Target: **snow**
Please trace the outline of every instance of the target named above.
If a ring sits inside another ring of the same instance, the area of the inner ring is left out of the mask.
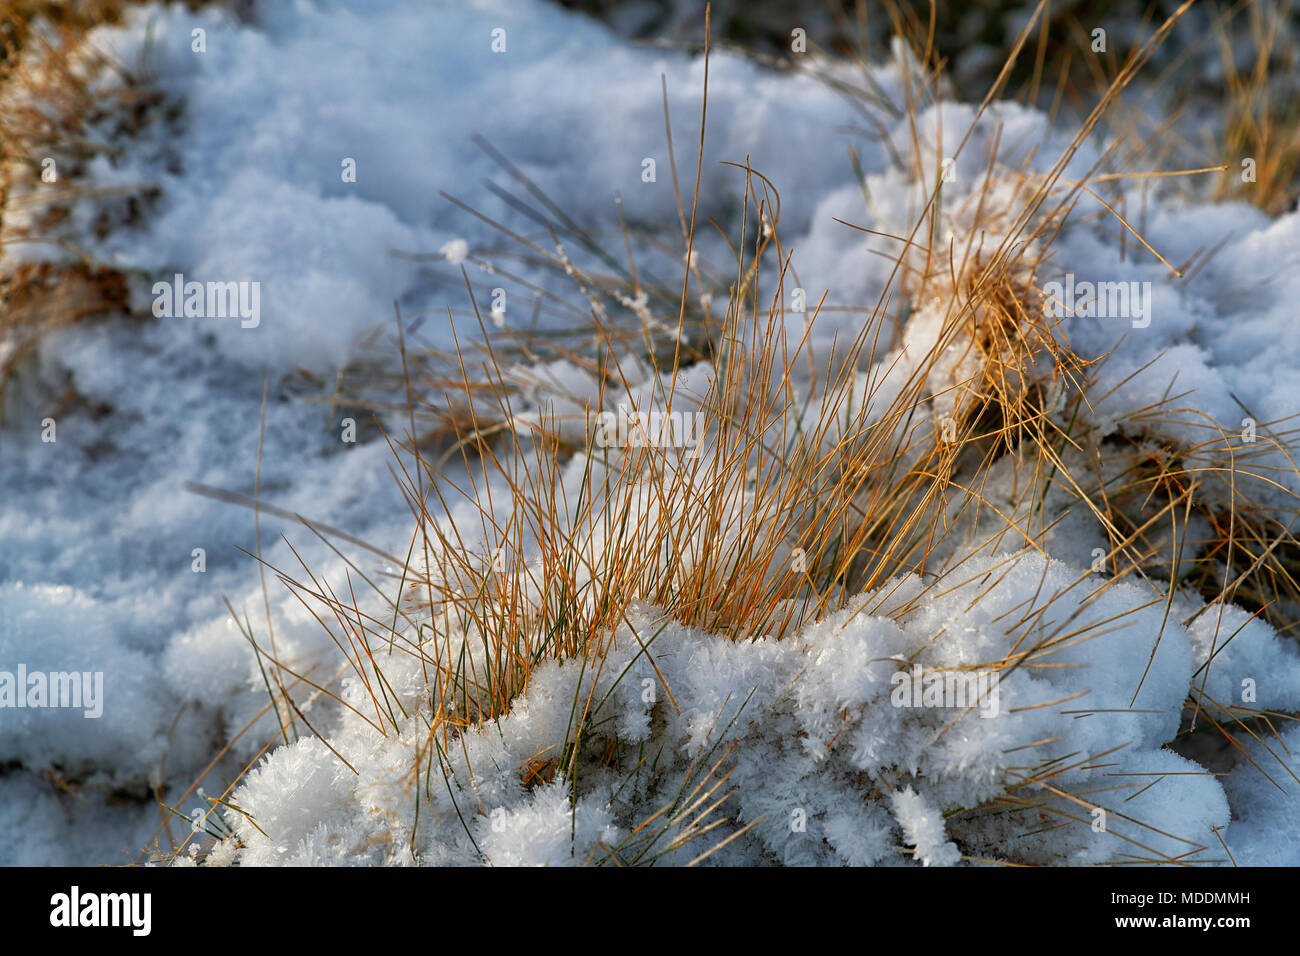
[[[97,30],[92,42],[167,91],[185,110],[89,164],[91,185],[160,184],[158,209],[93,241],[84,217],[67,226],[100,258],[136,275],[142,314],[154,278],[260,283],[262,318],[255,328],[216,318],[113,319],[51,333],[7,393],[0,452],[0,668],[103,671],[109,700],[100,721],[65,712],[0,711],[0,794],[0,862],[109,862],[141,850],[158,818],[149,800],[109,807],[105,795],[161,781],[177,802],[221,741],[241,732],[224,767],[236,772],[281,731],[248,639],[229,617],[223,595],[252,628],[263,659],[271,651],[362,710],[367,698],[310,612],[269,572],[263,598],[251,512],[185,491],[187,481],[252,495],[259,459],[262,498],[403,555],[410,543],[410,515],[388,470],[392,454],[362,413],[329,405],[332,378],[368,330],[391,327],[394,300],[409,314],[464,313],[463,265],[481,305],[504,280],[480,264],[502,262],[537,287],[573,298],[555,271],[511,261],[499,232],[444,200],[444,192],[556,249],[486,183],[518,185],[473,139],[478,133],[581,223],[612,223],[616,193],[631,224],[676,224],[659,84],[665,75],[679,176],[692,187],[704,60],[628,46],[591,22],[541,2],[358,0],[329,4],[263,3],[254,24],[176,5],[135,8],[123,26]],[[417,660],[393,654],[384,670],[405,710],[385,731],[316,695],[303,709],[330,744],[306,732],[261,758],[230,797],[237,836],[212,845],[209,865],[466,864],[549,865],[636,858],[683,864],[748,826],[705,862],[946,866],[1010,855],[1022,862],[1088,864],[1132,856],[1221,859],[1220,835],[1238,863],[1300,864],[1299,817],[1295,729],[1256,758],[1281,787],[1248,768],[1221,780],[1170,748],[1188,694],[1229,704],[1251,681],[1259,709],[1300,711],[1300,650],[1261,619],[1184,594],[1126,580],[1099,592],[1091,554],[1108,543],[1096,521],[1075,511],[1040,540],[1045,557],[1015,531],[980,551],[988,525],[940,555],[952,580],[897,579],[784,638],[736,642],[665,620],[662,608],[636,606],[597,674],[573,661],[544,663],[506,716],[465,734],[410,778],[428,737],[426,690]],[[1205,205],[1124,187],[1124,208],[1146,208],[1143,235],[1176,266],[1228,238],[1194,278],[1180,279],[1131,241],[1121,255],[1113,222],[1064,229],[1040,278],[1152,283],[1150,326],[1069,314],[1060,331],[1084,358],[1099,358],[1088,423],[1104,436],[1165,397],[1191,391],[1147,427],[1153,437],[1199,444],[1210,461],[1250,411],[1262,439],[1237,478],[1287,526],[1300,485],[1270,441],[1294,412],[1300,342],[1289,331],[1300,295],[1300,214],[1270,219],[1242,204]],[[719,161],[750,162],[781,189],[781,230],[810,310],[829,291],[809,344],[819,362],[854,332],[885,289],[898,249],[834,220],[907,236],[929,193],[864,135],[855,109],[808,73],[774,74],[729,53],[712,55],[701,211],[736,225],[743,178]],[[944,190],[944,246],[972,233],[995,142],[994,198],[1015,195],[1012,168],[1045,175],[1071,139],[1035,110],[997,104],[980,119]],[[917,304],[899,341],[882,342],[842,397],[807,392],[810,422],[826,402],[855,409],[872,393],[872,424],[945,332],[943,302]],[[901,670],[986,668],[1029,646],[1043,659],[1002,674],[995,720],[954,709],[892,706],[891,678]],[[653,759],[653,770],[592,764],[576,779],[524,780],[520,771],[567,740],[573,701],[592,693],[609,709],[609,735]],[[577,363],[561,361],[505,369],[526,395],[517,423],[556,418],[565,437],[581,440],[599,386]],[[301,526],[263,515],[260,548],[268,564],[305,579],[283,531],[318,578],[341,588],[358,573]],[[723,753],[729,753],[725,827],[677,846],[695,817],[676,813]],[[1094,795],[1107,827],[1061,827],[1034,807],[1040,767],[1057,767],[1047,786]],[[974,106],[946,102],[921,112],[915,128],[927,166],[934,168],[976,117]],[[972,360],[958,341],[932,376],[917,422],[949,415]],[[986,494],[1012,518],[1026,515],[1014,462],[991,468]],[[699,298],[726,296],[726,245],[702,231],[691,264],[722,278]],[[625,362],[631,406],[664,409],[664,386],[646,366]],[[677,376],[673,410],[696,410],[715,370],[700,363]],[[80,780],[97,799],[70,814],[45,769]],[[621,305],[658,335],[675,327],[642,293]],[[72,383],[83,400],[58,414],[58,441],[42,442],[39,423]],[[508,326],[530,298],[511,283],[508,311],[483,310],[493,327]],[[1064,178],[1081,176],[1105,149],[1090,141],[1072,158]],[[871,73],[886,94],[900,90],[901,58]],[[849,137],[863,159],[867,201],[840,146]],[[650,848],[637,826],[664,807],[663,836]],[[559,473],[575,490],[589,462],[579,453]],[[421,327],[431,345],[451,343],[444,317]],[[972,813],[1013,785],[1023,803]],[[645,265],[679,283],[682,256]],[[1012,223],[979,221],[991,249]],[[6,249],[6,261],[52,254],[44,246]],[[911,141],[906,120],[890,121],[895,147]],[[339,439],[345,415],[357,419],[358,443]],[[361,608],[381,618],[392,611],[370,595]],[[193,28],[206,29],[206,53],[191,50]],[[506,53],[490,48],[496,28],[506,30]],[[796,342],[805,316],[786,313]],[[1102,208],[1083,197],[1077,219]],[[1059,488],[1043,507],[1065,508]]]
[[[449,263],[456,265],[462,265],[469,255],[469,243],[463,239],[453,239],[444,244],[439,250]]]

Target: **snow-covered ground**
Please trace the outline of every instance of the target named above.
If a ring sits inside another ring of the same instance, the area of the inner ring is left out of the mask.
[[[139,318],[77,325],[48,336],[9,390],[0,444],[0,669],[104,672],[103,717],[68,710],[0,709],[0,862],[36,864],[135,860],[161,821],[147,786],[176,801],[226,742],[255,718],[204,786],[213,794],[279,734],[257,659],[227,610],[223,595],[276,653],[321,684],[337,675],[341,658],[314,616],[268,571],[263,602],[252,511],[186,491],[187,481],[243,493],[354,534],[393,556],[407,553],[412,519],[389,469],[393,454],[363,411],[331,405],[333,377],[370,329],[391,330],[393,301],[422,322],[412,341],[448,348],[447,307],[466,315],[459,258],[494,259],[508,244],[443,193],[536,238],[544,235],[488,185],[518,185],[473,139],[480,134],[580,223],[616,222],[615,194],[629,222],[677,228],[662,114],[665,77],[678,169],[688,194],[694,178],[704,60],[627,45],[598,25],[540,2],[368,0],[327,3],[263,3],[250,24],[220,12],[148,5],[89,42],[185,105],[90,165],[87,186],[160,185],[158,209],[94,239],[88,221],[70,224],[95,257],[133,275]],[[273,751],[232,797],[256,822],[230,815],[244,848],[226,842],[209,859],[246,863],[561,863],[598,857],[702,774],[733,743],[734,815],[751,829],[710,858],[715,862],[950,864],[966,856],[1084,864],[1113,858],[1118,834],[1132,853],[1222,858],[1218,834],[1238,864],[1300,864],[1300,786],[1293,777],[1300,730],[1269,741],[1272,782],[1248,767],[1223,780],[1169,749],[1186,695],[1214,647],[1208,694],[1236,701],[1243,679],[1257,683],[1257,708],[1300,711],[1300,654],[1293,639],[1231,607],[1183,626],[1199,599],[1178,592],[1168,612],[1152,586],[1124,582],[1085,606],[1066,597],[1106,540],[1094,522],[1072,521],[1049,538],[1051,553],[970,557],[955,588],[891,619],[923,586],[909,577],[780,642],[734,643],[636,611],[625,627],[657,634],[653,669],[625,630],[600,673],[548,663],[507,718],[466,736],[416,815],[404,778],[422,741],[420,667],[398,656],[384,670],[409,715],[383,736],[354,713],[320,714],[337,755],[312,735]],[[1040,278],[1148,283],[1149,323],[1072,315],[1062,327],[1080,355],[1115,354],[1098,368],[1090,424],[1104,435],[1134,411],[1191,389],[1152,429],[1171,440],[1206,441],[1205,421],[1237,434],[1247,409],[1262,431],[1300,410],[1292,380],[1300,367],[1300,214],[1272,220],[1244,204],[1202,205],[1136,186],[1124,196],[1147,241],[1174,265],[1223,242],[1214,257],[1185,282],[1105,221],[1063,231]],[[927,193],[892,163],[851,102],[812,75],[772,73],[729,53],[711,57],[701,209],[735,225],[744,177],[719,161],[749,162],[781,190],[781,232],[811,303],[872,307],[888,281],[897,249],[835,220],[908,235]],[[1039,632],[1124,621],[1056,655],[1071,668],[1019,671],[999,685],[1000,720],[969,719],[949,735],[936,711],[887,706],[900,659],[938,669],[996,659],[1017,641],[1003,619],[1039,613]],[[997,139],[999,167],[1048,172],[1073,136],[1030,109],[998,105],[981,117],[943,192],[953,239],[963,239]],[[1091,793],[1134,778],[1104,834],[1084,825],[1050,832],[994,813],[944,824],[944,812],[989,800],[1028,762],[1019,749],[1056,737],[1035,755],[1067,764],[1054,785]],[[596,687],[622,740],[660,754],[655,771],[631,780],[610,770],[527,788],[518,769],[565,738],[573,702]],[[259,283],[257,319],[152,316],[153,284],[186,280]],[[263,514],[259,533],[266,562],[301,578],[284,532],[318,578],[345,587],[350,567],[302,526]],[[935,341],[943,314],[919,302],[897,352],[880,358],[898,376]],[[948,102],[919,116],[921,151],[961,141],[976,109]],[[1253,490],[1285,525],[1300,483],[1283,469]],[[815,354],[863,322],[861,313],[826,311],[814,328]],[[869,76],[885,100],[902,100],[902,54]],[[520,283],[510,283],[506,321],[524,323],[536,298]],[[511,261],[512,272],[572,300],[553,272]],[[70,385],[85,399],[56,415],[57,440],[43,440],[44,420]],[[1105,148],[1099,139],[1081,147],[1065,173],[1080,178]],[[480,304],[503,280],[469,265]],[[349,554],[364,574],[396,570],[364,550]],[[702,238],[700,258],[725,264],[725,245]],[[672,689],[676,708],[652,710],[659,679]],[[843,146],[861,154],[869,206]],[[1136,702],[1132,680],[1162,635]],[[939,420],[949,399],[937,394],[919,414]],[[665,857],[684,864],[705,848],[692,842]],[[1095,766],[1082,760],[1121,742],[1125,748]],[[887,128],[899,146],[911,135],[896,117]],[[21,246],[5,256],[55,255],[46,247]],[[1225,650],[1212,641],[1214,626],[1236,637]],[[344,441],[344,418],[355,418],[357,442]],[[1044,706],[1088,692],[1084,706]],[[991,496],[1014,483],[998,475]]]

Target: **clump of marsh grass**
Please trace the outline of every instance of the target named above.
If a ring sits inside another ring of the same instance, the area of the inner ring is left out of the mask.
[[[1091,422],[1093,364],[1078,357],[1044,307],[1036,278],[1075,203],[1094,190],[1062,177],[1070,158],[1170,27],[1171,20],[1117,72],[1069,147],[1046,176],[999,165],[995,146],[982,187],[959,205],[944,202],[942,174],[918,147],[906,162],[930,196],[908,236],[897,236],[889,294],[908,305],[910,333],[881,297],[856,335],[809,375],[808,335],[819,313],[792,325],[782,303],[789,261],[776,221],[779,198],[769,179],[739,165],[745,211],[723,310],[695,317],[696,353],[686,347],[688,274],[677,296],[676,327],[620,326],[604,303],[638,293],[636,273],[602,274],[576,266],[554,229],[548,245],[517,237],[534,261],[546,261],[573,279],[600,345],[592,354],[556,337],[517,334],[495,341],[470,288],[471,332],[451,355],[413,354],[398,314],[401,370],[384,381],[399,397],[389,439],[414,530],[387,588],[351,565],[392,611],[382,619],[362,612],[352,589],[338,591],[307,569],[276,572],[334,639],[362,693],[359,704],[298,672],[245,632],[260,657],[281,676],[267,687],[282,724],[306,717],[301,697],[332,699],[387,737],[417,719],[421,738],[406,786],[414,808],[464,731],[508,715],[541,665],[560,659],[599,673],[631,608],[652,604],[669,620],[734,641],[779,640],[867,595],[874,611],[902,620],[925,601],[991,575],[964,568],[971,556],[1004,548],[1043,552],[1055,526],[1082,514],[1102,528],[1110,543],[1100,562],[1047,602],[1084,607],[1129,576],[1146,581],[1157,604],[1185,585],[1211,603],[1241,601],[1284,629],[1294,627],[1296,543],[1289,523],[1251,498],[1247,478],[1283,483],[1238,461],[1242,481],[1222,482],[1223,431],[1194,448],[1160,433],[1164,405],[1140,410],[1103,436]],[[952,827],[996,813],[1046,827],[1087,826],[1102,794],[1072,792],[1056,779],[1111,752],[1040,761],[1028,757],[984,805],[952,811]],[[709,752],[687,776],[694,783],[607,854],[606,862],[643,862],[705,836],[723,821],[728,754]],[[577,778],[588,766],[621,766],[620,741],[598,719],[600,700],[576,697],[564,736],[519,769],[524,786]],[[1182,740],[1209,726],[1238,751],[1242,737],[1263,740],[1285,716],[1212,699],[1191,690]],[[599,442],[599,417],[623,404],[664,417],[700,416],[699,443],[664,441],[662,431],[621,447]],[[1052,655],[1117,625],[1109,621],[1017,641],[1017,651],[983,665],[1001,674],[1052,664]],[[572,365],[548,402],[520,384],[516,365],[544,358]],[[425,681],[418,701],[404,703],[384,673],[384,658],[397,653],[418,663]],[[1181,862],[1124,837],[1120,862]],[[890,607],[891,582],[907,572],[921,575],[919,592]],[[1009,502],[995,502],[987,484],[996,468],[1013,475]],[[980,112],[997,96],[1033,25],[1031,20]],[[1290,433],[1273,423],[1269,446],[1289,458]],[[968,852],[967,859],[1018,862],[995,848]],[[697,224],[681,202],[687,262]],[[1187,839],[1193,863],[1218,849]],[[1133,660],[1134,698],[1149,662]]]

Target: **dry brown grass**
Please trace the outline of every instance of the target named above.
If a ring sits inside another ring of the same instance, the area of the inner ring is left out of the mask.
[[[1226,26],[1215,35],[1225,76],[1226,103],[1223,155],[1231,173],[1220,181],[1217,198],[1242,199],[1275,216],[1294,207],[1300,192],[1300,100],[1295,83],[1279,87],[1277,77],[1293,77],[1300,64],[1300,49],[1279,44],[1278,33],[1281,26],[1293,17],[1291,1],[1275,5],[1256,1],[1247,5],[1250,45],[1255,59],[1249,70],[1238,70],[1233,35]],[[1244,158],[1254,162],[1254,181],[1246,181],[1241,173]]]
[[[96,138],[91,126],[110,113],[129,117],[137,91],[123,91],[123,95],[93,94],[89,80],[97,64],[81,62],[80,43],[86,29],[121,4],[84,5],[80,17],[58,4],[69,21],[58,31],[44,34],[33,27],[32,16],[53,4],[0,7],[4,57],[0,64],[0,220],[0,243],[7,247],[29,244],[55,247],[64,253],[59,261],[14,264],[0,279],[3,310],[0,319],[0,390],[18,364],[32,352],[42,334],[73,323],[123,312],[127,308],[126,277],[119,271],[102,266],[73,246],[65,226],[74,203],[104,198],[75,185],[87,160],[114,148]],[[48,161],[52,163],[49,181],[42,179]]]
[[[96,261],[82,248],[69,223],[74,208],[92,209],[92,227],[100,238],[109,230],[139,223],[159,194],[156,185],[147,182],[118,189],[95,189],[80,184],[88,163],[97,157],[118,155],[121,143],[154,122],[175,120],[180,106],[117,63],[111,62],[87,43],[87,33],[98,25],[118,23],[135,0],[38,1],[0,3],[0,247],[38,246],[45,262],[13,264],[0,280],[0,389],[44,334],[73,323],[120,315],[129,308],[125,273]],[[109,85],[94,82],[107,72],[122,82]]]

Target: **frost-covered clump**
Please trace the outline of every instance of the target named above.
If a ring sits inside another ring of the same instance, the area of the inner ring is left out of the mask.
[[[643,458],[627,447],[508,467],[466,510],[443,517],[401,611],[416,618],[400,635],[406,649],[343,687],[344,711],[315,737],[276,751],[233,794],[243,816],[217,858],[245,863],[553,864],[615,862],[953,865],[964,861],[1045,864],[1248,862],[1265,851],[1257,835],[1291,806],[1249,795],[1190,757],[1209,723],[1231,740],[1300,705],[1300,654],[1292,641],[1223,596],[1206,604],[1204,575],[1222,506],[1235,516],[1236,498],[1194,495],[1169,479],[1174,460],[1189,458],[1186,418],[1150,419],[1139,395],[1101,415],[1099,337],[1068,342],[1083,315],[1056,322],[1032,300],[1048,243],[1020,243],[1013,209],[1026,179],[984,177],[973,190],[950,189],[947,246],[969,252],[944,281],[906,285],[912,308],[895,341],[875,342],[842,388],[746,365],[732,355],[670,375],[628,363],[627,400],[667,412],[667,400],[710,417],[700,456]],[[508,370],[526,394],[513,426],[580,444],[608,385],[572,360]],[[753,587],[755,608],[787,564],[805,576],[784,600],[786,628],[758,627],[686,603]],[[834,533],[839,516],[866,515],[864,532],[842,531],[857,555],[812,558],[773,539]],[[773,494],[762,449],[783,448],[789,494]],[[513,571],[498,565],[487,528],[510,528]],[[1063,222],[1058,257],[1091,240],[1086,226]],[[441,570],[450,550],[478,549],[467,581],[463,557],[454,580]],[[1231,793],[1249,809],[1245,838],[1235,845]],[[912,539],[891,557],[906,573],[880,574],[879,549]],[[1266,502],[1253,520],[1280,522],[1286,511]],[[831,599],[857,571],[871,585]],[[765,404],[780,393],[792,398],[771,417]],[[566,649],[578,617],[590,631]],[[671,559],[632,564],[660,547]],[[752,335],[761,359],[772,345]]]
[[[1170,615],[1152,589],[1103,579],[1034,553],[968,559],[950,581],[904,577],[787,639],[736,643],[674,624],[652,606],[632,609],[603,660],[544,664],[506,717],[467,730],[450,744],[430,738],[426,720],[414,715],[385,737],[351,714],[330,742],[358,773],[315,738],[276,751],[237,791],[232,801],[253,818],[237,826],[242,864],[446,863],[547,864],[621,860],[688,862],[735,835],[706,859],[714,862],[812,864],[954,864],[964,859],[1056,864],[1222,860],[1218,834],[1234,845],[1225,789],[1213,775],[1167,748],[1210,651],[1203,626],[1176,623],[1198,609],[1191,599],[1178,597]],[[1225,697],[1245,679],[1258,680],[1261,707],[1291,706],[1300,677],[1300,652],[1257,621],[1216,658],[1208,697]],[[1290,801],[1251,798],[1249,836],[1237,849],[1238,864],[1275,851],[1253,835],[1292,812]],[[415,710],[421,695],[418,664],[386,670]],[[725,816],[727,824],[688,841],[694,830]],[[588,714],[582,739],[575,738],[575,714]],[[712,802],[729,792],[730,798],[709,817]]]
[[[1028,452],[1042,437],[973,464],[952,458],[951,498],[927,503],[945,530],[925,552],[927,570],[888,578],[813,615],[803,613],[817,586],[794,598],[783,635],[686,626],[677,608],[633,601],[583,650],[535,663],[505,707],[490,708],[492,644],[510,624],[433,616],[410,637],[419,656],[384,664],[385,686],[399,695],[402,717],[366,719],[376,692],[350,684],[347,711],[325,745],[311,739],[277,751],[234,794],[247,818],[221,852],[241,862],[539,864],[616,862],[953,865],[964,861],[1044,864],[1277,862],[1276,850],[1258,835],[1288,822],[1294,804],[1254,793],[1272,783],[1258,761],[1226,785],[1188,755],[1211,723],[1226,736],[1259,736],[1260,719],[1294,710],[1300,702],[1300,651],[1261,619],[1223,600],[1210,602],[1177,581],[1197,550],[1186,535],[1211,535],[1207,517],[1153,520],[1155,550],[1117,566],[1114,535],[1131,515],[1097,506],[1078,476],[1115,492],[1136,481],[1122,456],[1090,458],[1109,436],[1093,417],[1079,414],[1076,429],[1059,402],[1044,409],[1076,446],[1058,451],[1049,472]],[[613,466],[576,454],[553,477],[587,511],[561,509],[577,568],[545,556],[549,541],[540,522],[514,538],[527,586],[500,592],[512,615],[547,603],[544,576],[571,572],[580,588],[600,580],[595,568],[612,553],[641,550],[667,514],[679,560],[671,568],[688,578],[710,559],[737,575],[768,521],[760,471],[728,471],[719,425],[699,465],[665,497],[668,468],[630,481],[604,510],[590,504],[592,477],[630,467],[626,450]],[[934,362],[941,340],[910,340],[928,360],[906,367],[908,336],[881,356],[882,376],[939,367],[948,387],[876,389],[884,413],[904,403],[924,422],[961,412],[939,397],[985,373],[991,352],[966,350],[973,364]],[[459,697],[423,666],[449,650],[471,675]],[[569,364],[535,371],[559,377],[582,409],[583,373]],[[861,410],[840,435],[858,440],[889,420]],[[504,526],[521,493],[518,486],[479,513]],[[695,502],[721,486],[732,490],[725,508],[695,512]],[[896,458],[896,468],[925,470],[923,449]],[[549,639],[543,614],[527,647],[544,648]],[[1041,375],[1022,368],[1025,397],[1041,386]],[[652,402],[663,382],[633,377]],[[814,501],[825,491],[809,472],[804,489]],[[821,409],[840,419],[839,405],[823,391]],[[1262,744],[1282,776],[1288,757]],[[706,387],[697,408],[710,408],[717,389]],[[483,557],[483,589],[498,571]],[[457,525],[453,513],[440,530],[445,543]],[[691,372],[715,379],[723,372],[701,365]],[[944,317],[942,334],[963,329]],[[1157,575],[1163,555],[1174,573]]]
[[[702,453],[685,461],[586,446],[591,418],[616,389],[593,368],[571,359],[506,370],[524,397],[510,424],[583,449],[484,481],[475,504],[442,518],[401,610],[417,619],[379,676],[346,685],[344,710],[327,735],[278,750],[233,795],[245,815],[220,855],[242,863],[748,863],[889,865],[1279,862],[1261,834],[1290,824],[1294,802],[1258,792],[1294,775],[1268,724],[1300,708],[1300,650],[1270,625],[1267,603],[1224,582],[1253,574],[1234,553],[1239,520],[1286,540],[1297,476],[1264,480],[1287,452],[1279,435],[1249,456],[1249,494],[1219,473],[1238,453],[1226,401],[1243,370],[1196,376],[1208,398],[1172,408],[1163,356],[1238,319],[1212,287],[1171,281],[1172,266],[1112,248],[1088,218],[1037,202],[1072,193],[1045,144],[1066,151],[1037,112],[942,105],[898,123],[896,135],[916,126],[922,171],[975,124],[926,241],[845,277],[861,248],[833,255],[828,216],[816,215],[800,255],[837,290],[882,300],[898,270],[908,307],[891,334],[833,314],[821,324],[772,308],[817,359],[853,357],[842,378],[819,381],[741,318],[728,328],[755,356],[720,348],[717,362],[657,373],[630,360],[620,380],[635,407],[706,414]],[[873,226],[890,236],[913,235],[931,188],[915,168],[890,168],[865,178]],[[1203,740],[1256,738],[1269,760],[1239,763],[1225,785]],[[488,529],[509,528],[513,571],[498,567]],[[469,577],[442,573],[448,550],[476,549]],[[1215,208],[1175,212],[1172,201],[1156,218],[1184,215],[1203,230],[1219,220]],[[1079,289],[1090,289],[1064,313],[1044,301]],[[1092,298],[1101,282],[1126,284],[1105,305]],[[1280,415],[1279,399],[1255,389],[1250,400]],[[1275,287],[1258,298],[1271,315],[1286,291]],[[1232,370],[1230,348],[1202,356]],[[809,536],[837,547],[805,554]]]

